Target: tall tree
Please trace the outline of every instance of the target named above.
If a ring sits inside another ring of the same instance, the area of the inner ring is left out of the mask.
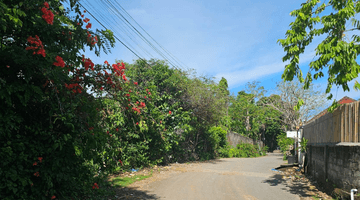
[[[230,92],[228,89],[228,85],[227,81],[223,76],[218,85],[218,86],[221,93],[220,99],[223,103],[223,104],[226,108],[226,112],[225,114],[220,121],[220,125],[228,129],[230,124],[229,112],[230,96]]]
[[[297,76],[305,89],[309,88],[313,80],[323,77],[325,69],[328,68],[328,81],[326,93],[329,94],[328,99],[332,99],[331,89],[333,85],[342,87],[345,92],[350,90],[348,83],[358,77],[360,71],[360,67],[358,63],[357,58],[360,52],[360,37],[356,31],[360,30],[360,21],[355,17],[360,11],[360,5],[358,0],[332,0],[328,1],[312,0],[308,0],[301,4],[301,8],[290,12],[291,16],[296,17],[295,21],[290,23],[290,29],[286,31],[286,39],[279,39],[278,41],[283,47],[286,54],[283,58],[283,62],[288,60],[291,62],[285,68],[282,78],[287,81],[291,81],[296,76]],[[303,74],[299,66],[299,56],[305,52],[305,48],[312,43],[315,36],[321,36],[322,34],[326,38],[315,48],[316,56],[309,66],[309,70],[304,80]],[[356,82],[354,88],[360,89],[360,84]],[[299,101],[299,107],[303,102]],[[347,26],[351,20],[351,25]]]
[[[287,126],[286,130],[293,130],[303,122],[308,120],[311,117],[319,112],[323,107],[326,101],[326,97],[324,93],[320,92],[315,86],[311,85],[309,87],[307,90],[303,89],[303,84],[295,81],[289,82],[281,82],[277,83],[277,87],[278,95],[273,95],[268,98],[262,100],[262,104],[269,106],[281,113],[282,117],[280,118],[283,123]],[[302,107],[298,110],[294,109],[299,99],[303,99],[304,103]]]

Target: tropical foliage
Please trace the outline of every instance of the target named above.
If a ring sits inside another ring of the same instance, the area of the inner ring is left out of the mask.
[[[349,82],[357,78],[360,71],[360,67],[357,58],[360,52],[359,47],[360,38],[357,31],[360,29],[360,24],[356,16],[360,11],[360,5],[358,0],[332,0],[328,1],[312,0],[308,0],[301,4],[300,8],[290,12],[290,15],[296,18],[290,25],[290,29],[286,31],[285,39],[279,39],[278,41],[284,49],[287,54],[283,57],[283,61],[291,61],[286,65],[282,78],[287,81],[291,81],[296,76],[303,85],[305,89],[309,88],[313,80],[321,79],[327,72],[327,82],[326,93],[329,94],[328,99],[333,97],[331,90],[333,86],[341,86],[344,91],[350,91]],[[304,53],[306,48],[313,43],[317,36],[322,36],[325,38],[315,47],[316,55],[309,65],[309,69],[304,79],[303,73],[299,66],[300,60],[300,55]],[[353,88],[360,89],[360,84],[356,81]],[[298,107],[304,103],[300,99]],[[336,106],[335,98],[332,109]]]

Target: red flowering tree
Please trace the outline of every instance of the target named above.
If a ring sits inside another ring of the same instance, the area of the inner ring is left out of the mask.
[[[83,198],[90,190],[102,188],[98,181],[100,176],[95,178],[95,174],[101,166],[103,171],[119,164],[118,159],[114,153],[110,151],[112,142],[115,138],[109,133],[119,130],[114,126],[105,123],[106,113],[103,109],[104,96],[113,97],[117,95],[124,97],[116,99],[119,105],[129,105],[127,94],[122,88],[128,88],[128,85],[137,86],[126,79],[124,64],[116,63],[112,65],[108,63],[95,64],[85,55],[80,54],[84,48],[91,48],[98,56],[101,50],[110,51],[103,46],[114,46],[114,39],[110,31],[92,31],[90,21],[80,9],[77,0],[70,0],[71,9],[64,9],[60,0],[51,0],[46,2],[38,0],[28,1],[13,0],[0,3],[0,24],[1,40],[0,57],[1,61],[0,72],[0,118],[2,122],[0,126],[0,179],[4,181],[0,186],[0,199],[58,199]],[[146,105],[139,105],[131,116],[137,116]],[[109,157],[110,152],[113,160],[104,167],[105,158]]]

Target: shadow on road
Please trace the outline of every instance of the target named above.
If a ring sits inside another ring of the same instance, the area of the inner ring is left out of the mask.
[[[116,194],[115,198],[108,198],[111,199],[142,199],[149,200],[160,199],[160,197],[156,195],[152,194],[148,194],[148,191],[143,191],[139,190],[135,187],[128,187],[124,188],[116,188],[115,190]]]
[[[285,186],[286,187],[281,189],[284,190],[291,192],[290,193],[299,195],[302,197],[309,197],[313,196],[309,194],[306,192],[310,190],[308,186],[305,183],[301,182],[294,182],[288,179],[285,179],[283,178],[284,176],[280,174],[275,174],[264,181],[264,183],[267,183],[271,186],[278,187],[283,186],[281,187]]]
[[[209,160],[202,162],[204,163],[208,163],[215,164],[223,162],[227,161],[226,160],[216,159],[212,159],[214,160]]]

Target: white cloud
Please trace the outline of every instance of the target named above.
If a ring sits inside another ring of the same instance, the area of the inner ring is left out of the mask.
[[[245,83],[253,80],[257,80],[262,77],[276,73],[282,71],[284,67],[284,63],[278,62],[279,63],[275,63],[267,65],[258,66],[254,68],[250,69],[245,69],[232,72],[218,73],[215,77],[220,80],[222,76],[223,77],[227,79],[230,90],[231,89]]]

